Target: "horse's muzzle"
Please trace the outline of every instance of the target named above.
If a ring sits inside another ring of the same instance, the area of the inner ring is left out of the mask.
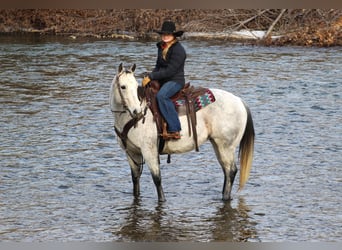
[[[137,119],[139,119],[143,117],[143,115],[142,111],[138,112],[135,108],[131,114],[132,118]]]

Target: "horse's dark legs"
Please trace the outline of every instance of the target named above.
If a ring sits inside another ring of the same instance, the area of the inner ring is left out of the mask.
[[[237,170],[237,168],[234,159],[234,154],[235,150],[231,147],[229,147],[227,142],[221,139],[217,139],[215,140],[211,139],[212,144],[218,160],[221,166],[224,173],[224,181],[222,193],[222,198],[225,202],[231,200],[231,191]]]
[[[128,160],[131,168],[131,173],[133,185],[133,194],[135,197],[135,198],[139,197],[140,193],[140,178],[143,168],[142,164],[138,164],[140,163],[136,160],[135,161],[131,158],[132,156],[127,155]],[[141,157],[135,157],[138,159]],[[139,159],[142,160],[142,159],[143,158]]]
[[[151,175],[157,191],[158,197],[158,201],[160,202],[164,202],[165,200],[165,198],[161,182],[161,174],[159,161],[158,152],[156,148],[154,149],[156,150],[149,150],[146,152],[145,153],[143,152],[146,164],[147,164],[150,170]]]
[[[152,177],[157,190],[158,197],[158,201],[160,202],[164,202],[165,200],[165,198],[163,190],[161,183],[161,176],[159,171],[158,171],[159,172],[158,174],[152,173]]]
[[[231,200],[231,191],[234,181],[237,172],[237,168],[235,164],[236,163],[232,163],[233,167],[226,169],[228,168],[223,168],[224,174],[224,183],[222,193],[222,198],[224,201],[228,201]]]
[[[142,164],[138,164],[142,160],[141,156],[139,156],[135,155],[135,156],[126,154],[131,168],[131,172],[133,184],[133,193],[135,198],[138,198],[140,194],[140,178],[142,171]],[[159,167],[158,161],[156,161],[155,164],[147,164],[149,165],[154,184],[155,184],[157,191],[158,196],[158,200],[161,202],[165,201],[165,198],[163,190],[161,183],[161,175]],[[145,162],[149,163],[149,160]],[[135,160],[132,159],[133,156]]]
[[[133,184],[133,195],[137,198],[140,194],[140,173],[135,172],[132,168],[131,171],[131,172]]]

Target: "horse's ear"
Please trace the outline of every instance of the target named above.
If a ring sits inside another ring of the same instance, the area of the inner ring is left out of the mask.
[[[130,70],[133,72],[134,72],[136,68],[136,64],[134,64],[132,65]]]
[[[123,66],[121,62],[118,68],[118,73],[121,73],[123,69]]]

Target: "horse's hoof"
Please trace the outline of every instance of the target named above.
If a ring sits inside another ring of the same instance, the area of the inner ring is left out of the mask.
[[[230,202],[232,199],[230,196],[228,197],[222,197],[222,200],[225,202]]]
[[[159,197],[158,199],[158,203],[159,201],[161,203],[166,201],[165,197]]]

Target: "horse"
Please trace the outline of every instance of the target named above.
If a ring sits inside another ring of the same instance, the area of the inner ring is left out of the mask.
[[[139,181],[142,172],[143,164],[146,163],[149,169],[156,188],[159,202],[166,201],[162,186],[159,154],[166,154],[183,153],[191,151],[196,147],[193,138],[189,134],[186,116],[184,115],[179,116],[182,128],[181,133],[181,139],[173,140],[167,140],[161,152],[158,148],[159,137],[152,112],[148,108],[146,99],[139,98],[138,93],[138,83],[135,77],[134,72],[136,68],[135,64],[126,69],[121,63],[113,80],[110,88],[109,101],[110,108],[114,116],[114,127],[117,134],[117,140],[121,147],[125,152],[128,162],[130,166],[133,185],[133,194],[136,199],[140,194],[140,185]],[[240,158],[240,176],[239,191],[243,188],[249,177],[253,158],[255,132],[251,112],[247,104],[240,98],[229,92],[220,89],[210,88],[215,97],[216,101],[196,112],[197,119],[198,142],[199,146],[209,140],[212,145],[219,163],[221,165],[224,175],[224,182],[222,192],[222,200],[227,201],[231,200],[231,192],[234,180],[238,170],[235,161],[235,152],[238,145],[239,147],[238,157]]]

